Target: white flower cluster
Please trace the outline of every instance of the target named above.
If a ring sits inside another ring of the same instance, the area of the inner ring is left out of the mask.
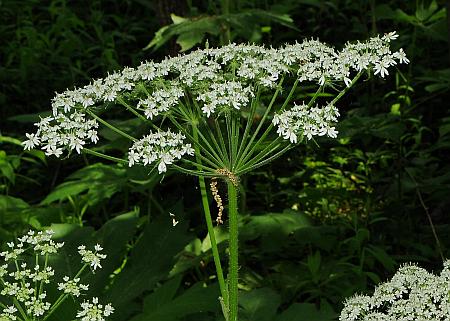
[[[96,244],[94,248],[95,251],[88,250],[87,251],[85,246],[83,245],[79,246],[78,249],[79,254],[82,256],[82,261],[89,264],[94,271],[98,268],[102,268],[101,264],[101,260],[105,259],[107,255],[99,253],[99,252],[104,249],[98,244]]]
[[[343,82],[346,86],[351,86],[351,73],[366,70],[374,70],[374,74],[383,77],[388,74],[388,68],[399,63],[409,63],[402,49],[396,52],[390,51],[390,42],[398,37],[395,32],[381,36],[374,37],[365,42],[348,43],[342,50],[337,50],[317,40],[306,40],[300,43],[289,44],[279,48],[267,48],[263,46],[244,44],[232,44],[219,48],[210,48],[194,51],[188,54],[167,58],[160,62],[144,62],[136,68],[127,68],[109,75],[103,79],[97,79],[85,87],[57,94],[52,103],[53,116],[45,118],[35,125],[39,128],[35,134],[27,134],[27,139],[23,144],[27,150],[40,146],[50,155],[61,156],[65,150],[80,152],[89,143],[98,143],[96,119],[87,119],[93,106],[118,102],[122,104],[125,97],[127,106],[143,112],[147,118],[152,119],[179,107],[182,99],[195,101],[206,118],[219,113],[224,109],[239,110],[248,106],[257,91],[273,89],[283,76],[294,75],[299,82],[307,81],[322,85],[331,85],[336,82]],[[282,129],[282,135],[295,140],[294,134]],[[160,162],[162,172],[165,165],[171,162]],[[330,129],[329,133],[332,138],[335,133]],[[135,163],[133,154],[130,164]]]
[[[15,271],[8,273],[7,270],[8,265],[4,265],[0,268],[0,272],[3,288],[0,293],[2,296],[15,298],[18,302],[23,303],[28,314],[37,317],[41,316],[50,309],[51,305],[50,303],[45,301],[46,296],[46,292],[39,293],[35,293],[35,289],[34,284],[37,284],[38,280],[43,283],[49,283],[50,277],[54,276],[54,270],[49,267],[39,270],[39,266],[35,268],[33,273],[27,267],[27,263],[22,263]],[[8,315],[9,319],[14,320],[14,313],[18,311],[9,307],[4,309],[3,314]],[[11,279],[6,279],[6,275],[10,278]]]
[[[375,290],[373,296],[357,295],[347,299],[345,303],[339,319],[341,321],[416,321],[421,320],[446,321],[450,321],[450,259],[444,263],[444,267],[440,275],[434,275],[415,265],[405,265],[400,268],[390,281],[379,285]]]
[[[215,112],[218,107],[232,107],[238,110],[243,106],[246,106],[249,102],[250,98],[254,96],[251,86],[243,87],[242,83],[234,81],[228,81],[223,83],[212,83],[208,90],[198,95],[197,100],[204,103],[201,109],[208,117]]]
[[[337,138],[337,132],[335,128],[332,124],[338,120],[339,113],[336,107],[330,104],[322,108],[316,107],[309,108],[306,104],[296,105],[289,110],[274,115],[272,122],[277,128],[277,133],[286,140],[290,140],[291,143],[297,143],[299,137],[306,137],[309,141],[314,136],[327,136],[331,138]]]
[[[63,277],[64,282],[58,283],[58,290],[62,291],[66,294],[72,295],[78,297],[80,296],[81,292],[81,290],[86,291],[87,291],[89,287],[90,286],[79,283],[80,279],[81,278],[77,278],[71,279],[67,276]]]
[[[91,302],[87,301],[83,302],[81,305],[82,310],[78,312],[76,317],[81,319],[78,320],[85,321],[104,321],[106,317],[110,316],[114,311],[114,308],[109,304],[103,305],[98,303],[98,298],[94,297]]]
[[[352,70],[359,72],[365,70],[373,68],[374,74],[383,77],[388,74],[388,68],[398,63],[410,63],[402,49],[396,52],[391,52],[389,45],[390,41],[395,39],[399,36],[394,32],[386,34],[382,37],[374,37],[365,42],[348,43],[341,51],[337,52],[332,48],[328,47],[317,41],[311,40],[307,43],[298,44],[298,49],[294,51],[294,55],[303,62],[300,66],[297,73],[300,81],[317,81],[320,86],[334,81],[343,81],[348,88],[351,84],[350,74]],[[302,52],[302,57],[298,57],[298,52]]]
[[[13,321],[17,320],[17,317],[15,315],[15,314],[17,311],[16,307],[12,305],[10,306],[6,306],[4,307],[2,312],[0,315],[0,320],[5,321]]]
[[[24,312],[29,320],[40,320],[47,317],[53,307],[51,303],[46,301],[47,294],[45,290],[45,286],[50,283],[55,274],[55,270],[48,264],[48,257],[57,253],[64,243],[55,242],[52,238],[55,233],[50,230],[37,232],[29,231],[26,235],[19,237],[17,243],[12,242],[6,243],[9,249],[0,253],[0,255],[5,260],[5,264],[0,265],[0,293],[2,301],[5,299],[7,303],[14,301],[14,305],[10,306],[0,301],[0,305],[3,309],[0,314],[0,320],[22,320]],[[71,296],[78,297],[82,291],[88,290],[88,286],[80,283],[80,278],[71,279],[66,275],[58,285],[58,290],[63,292],[61,299],[65,296]],[[99,245],[95,245],[95,252],[85,249],[84,245],[79,248],[82,257],[82,262],[90,264],[94,271],[97,267],[101,268],[100,261],[107,256],[99,253],[102,249]],[[30,256],[35,263],[33,267],[29,267],[25,260],[29,251],[31,251]],[[46,262],[42,265],[38,264],[41,261]],[[17,316],[20,311],[21,317]],[[57,302],[63,302],[58,299]]]
[[[79,154],[88,139],[95,144],[98,140],[97,132],[98,124],[96,120],[92,119],[87,120],[85,114],[77,111],[66,115],[60,114],[53,117],[45,117],[35,124],[38,128],[37,132],[33,134],[26,134],[28,139],[24,143],[24,149],[29,150],[37,146],[42,145],[42,149],[45,150],[46,155],[54,155],[58,157],[62,155],[64,149],[75,150]]]
[[[145,99],[138,101],[137,108],[144,111],[145,116],[150,119],[162,113],[167,111],[178,103],[180,97],[184,95],[183,89],[179,86],[173,85],[172,87],[156,90],[149,96]]]
[[[147,165],[158,162],[158,169],[159,173],[166,172],[167,168],[167,165],[172,164],[175,160],[180,158],[185,155],[194,155],[194,150],[190,144],[184,142],[185,136],[180,133],[174,133],[170,131],[163,132],[151,133],[133,144],[130,149],[128,154],[129,164],[130,167],[137,163],[142,163],[143,165]]]

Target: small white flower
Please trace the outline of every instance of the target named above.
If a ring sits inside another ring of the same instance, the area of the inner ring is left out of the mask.
[[[399,60],[400,63],[403,63],[408,64],[410,62],[408,58],[406,56],[405,51],[404,53],[403,49],[399,49],[399,51],[395,52],[392,56]]]
[[[84,301],[81,305],[82,310],[77,313],[76,317],[81,321],[104,321],[106,317],[110,316],[114,311],[114,308],[109,304],[103,305],[98,303],[98,297],[93,297],[92,302]]]
[[[101,264],[101,260],[105,259],[107,255],[99,253],[97,253],[101,250],[97,250],[94,252],[90,250],[86,250],[86,246],[82,245],[78,247],[78,251],[79,253],[82,257],[82,261],[88,264],[90,264],[91,268],[95,271],[98,268],[102,268]],[[97,249],[97,248],[102,249],[98,244],[94,247]]]
[[[69,294],[77,297],[81,294],[81,290],[86,291],[88,290],[89,286],[87,285],[81,284],[79,283],[80,279],[81,278],[75,278],[71,280],[68,276],[63,277],[63,282],[58,283],[58,290],[62,291],[66,294]]]
[[[398,38],[398,34],[394,31],[395,32],[390,32],[385,34],[382,38],[384,40],[388,42],[391,42],[389,41],[394,40]]]
[[[26,137],[29,139],[21,143],[24,145],[24,149],[26,150],[30,150],[34,148],[35,146],[39,146],[40,142],[39,133],[35,133],[37,134],[26,134]]]
[[[390,66],[384,61],[380,61],[376,63],[374,69],[375,70],[374,75],[380,74],[382,78],[389,74],[388,69],[386,69]]]
[[[15,306],[7,306],[5,307],[4,307],[2,312],[0,315],[0,320],[3,321],[13,321],[17,320],[17,317],[15,315],[18,310],[17,310]]]
[[[194,151],[190,144],[184,143],[185,136],[179,133],[174,133],[170,131],[165,132],[161,132],[151,133],[133,144],[130,149],[128,156],[129,164],[131,166],[138,163],[141,163],[145,165],[149,165],[154,163],[158,163],[158,170],[160,174],[167,171],[167,165],[171,164],[176,160],[181,158],[186,155],[193,155]]]

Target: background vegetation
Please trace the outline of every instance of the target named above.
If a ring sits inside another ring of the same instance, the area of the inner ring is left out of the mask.
[[[400,35],[398,45],[404,49],[412,63],[384,80],[366,79],[340,104],[341,116],[339,139],[301,147],[242,180],[246,194],[241,195],[241,300],[243,318],[262,321],[315,320],[335,320],[345,297],[357,292],[370,292],[374,285],[390,277],[401,263],[414,261],[432,270],[440,270],[443,258],[450,258],[450,198],[450,113],[448,105],[450,86],[449,20],[444,1],[309,0],[209,1],[160,0],[88,1],[48,0],[0,1],[0,203],[0,237],[2,244],[31,228],[39,229],[50,226],[69,244],[102,242],[108,257],[103,270],[92,278],[90,291],[111,301],[116,308],[113,320],[154,320],[162,321],[217,320],[220,308],[212,258],[195,178],[168,173],[163,177],[144,168],[129,168],[82,155],[63,160],[48,158],[40,151],[23,152],[20,143],[39,116],[48,113],[53,92],[87,84],[89,80],[125,66],[136,66],[143,59],[158,59],[197,47],[220,45],[229,42],[253,42],[274,45],[314,37],[338,46],[349,40],[365,39],[372,35],[396,30]],[[100,133],[110,141],[105,147],[126,151],[128,145],[106,130]],[[226,230],[217,226],[221,251],[226,251]],[[129,128],[139,126],[135,122],[117,118],[117,125]],[[175,214],[180,223],[173,228],[169,213]],[[72,309],[71,302],[67,302],[65,311]]]

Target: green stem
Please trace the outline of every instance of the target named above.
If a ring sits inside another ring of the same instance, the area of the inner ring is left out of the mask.
[[[237,187],[229,180],[227,180],[228,194],[228,203],[229,225],[229,269],[228,280],[229,302],[229,321],[238,321],[238,217],[237,194]]]
[[[132,113],[136,116],[142,121],[146,123],[150,121],[149,120],[135,110],[127,103],[126,103],[124,99],[118,96],[117,101],[125,107]]]
[[[249,167],[242,170],[237,173],[237,174],[242,175],[246,173],[254,170],[271,162],[282,155],[286,152],[294,147],[293,145],[289,145],[284,148],[266,159],[254,164],[250,165]]]
[[[128,164],[128,161],[118,158],[111,156],[98,152],[95,151],[88,148],[83,148],[82,151],[87,154],[89,154],[102,158],[112,161],[124,164]]]
[[[193,147],[196,147],[203,151],[209,157],[211,162],[215,162],[213,163],[219,168],[224,166],[223,162],[217,154],[209,144],[206,140],[205,142],[206,146],[215,153],[214,154],[214,155],[204,146],[200,143],[198,139],[197,140],[191,135],[189,133],[174,117],[169,117],[169,118],[174,125],[196,146]]]
[[[52,315],[62,303],[70,296],[64,292],[63,294],[61,294],[50,309],[46,316],[41,320],[44,321]],[[75,276],[74,279],[79,277],[88,265],[89,264],[84,264]]]
[[[207,225],[208,233],[210,239],[212,252],[219,284],[220,290],[225,307],[229,306],[228,305],[228,293],[226,288],[224,276],[221,264],[220,257],[215,236],[211,215],[207,194],[207,191],[204,177],[199,176],[199,182],[202,200],[203,208]],[[196,145],[195,148],[196,161],[201,164],[200,152],[198,147]],[[198,141],[198,129],[194,124],[193,129],[193,138]]]
[[[255,99],[252,100],[250,111],[248,116],[246,125],[242,139],[239,148],[236,158],[236,159],[240,159],[240,157],[243,151],[243,147],[244,147],[248,137],[250,129],[253,123],[253,120],[257,106],[258,103],[259,105],[260,99],[261,89],[259,86]]]
[[[14,304],[18,310],[24,320],[29,320],[27,315],[23,308],[22,307],[19,302],[15,297],[13,300],[13,302]]]
[[[171,167],[183,173],[190,175],[201,177],[215,177],[218,175],[215,173],[202,171],[198,171],[192,170],[179,166],[174,163],[175,164],[171,164]]]
[[[271,100],[264,114],[250,140],[246,146],[241,154],[240,154],[236,164],[236,168],[239,168],[245,161],[247,156],[253,152],[253,143],[256,138],[268,115],[278,96],[281,91],[282,87],[281,87],[284,80],[284,76],[280,81],[274,94],[273,95]],[[287,99],[290,99],[295,89],[294,87],[289,94]],[[298,82],[297,79],[294,85],[295,88]],[[284,105],[286,104],[286,100]]]
[[[44,282],[45,281],[41,280],[39,285],[39,289],[38,294],[40,296],[42,294],[44,286]],[[46,254],[45,255],[45,260],[43,270],[44,272],[47,269],[48,265],[48,261],[49,257],[48,253]]]
[[[137,139],[129,135],[111,124],[107,122],[89,110],[87,108],[86,113],[87,113],[98,121],[102,124],[122,136],[134,142],[138,140]]]
[[[354,77],[350,85],[343,90],[331,101],[330,105],[334,105],[339,99],[347,93],[350,89],[358,80],[362,74],[362,71],[361,71]]]
[[[143,122],[150,125],[152,128],[158,131],[161,131],[161,129],[157,126],[150,120],[145,117],[138,112],[121,97],[118,97],[117,101],[125,107],[126,107],[128,111],[129,111],[137,117]]]

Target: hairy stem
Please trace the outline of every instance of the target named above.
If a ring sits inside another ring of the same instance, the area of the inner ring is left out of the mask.
[[[237,196],[237,188],[231,180],[227,180],[228,194],[228,203],[229,225],[229,263],[228,280],[229,302],[229,321],[238,321],[238,219]]]

